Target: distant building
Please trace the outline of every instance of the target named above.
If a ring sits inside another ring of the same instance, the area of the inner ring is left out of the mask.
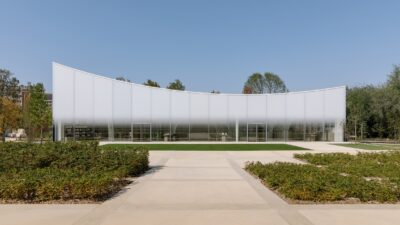
[[[154,141],[203,141],[226,142],[260,142],[283,141],[343,141],[343,132],[346,115],[346,90],[345,86],[310,91],[282,93],[276,94],[218,94],[182,91],[151,87],[100,76],[62,65],[53,62],[53,116],[56,140],[74,140],[93,139],[111,141],[133,141],[137,142]]]

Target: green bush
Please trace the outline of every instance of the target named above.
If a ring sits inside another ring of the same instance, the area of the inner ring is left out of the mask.
[[[245,169],[261,179],[266,185],[280,193],[287,198],[295,200],[321,202],[339,201],[354,198],[358,199],[362,202],[368,202],[372,201],[393,203],[399,201],[400,195],[399,181],[400,179],[400,153],[391,152],[389,153],[360,153],[357,155],[352,155],[340,153],[322,154],[296,154],[295,158],[302,159],[310,164],[299,164],[278,162],[270,164],[263,164],[259,162],[248,163]]]
[[[148,150],[142,147],[138,147],[134,149],[124,150],[100,149],[97,142],[73,142],[69,143],[48,143],[40,145],[39,144],[17,143],[8,143],[0,144],[0,188],[0,199],[4,201],[14,200],[37,201],[80,199],[100,200],[119,190],[125,182],[125,177],[140,175],[148,169]]]

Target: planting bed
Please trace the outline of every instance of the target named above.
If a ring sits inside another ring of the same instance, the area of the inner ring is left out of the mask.
[[[122,186],[128,183],[126,177],[140,175],[148,169],[148,151],[143,146],[128,150],[111,150],[100,149],[97,142],[84,142],[80,143],[72,142],[70,143],[51,143],[39,144],[17,143],[8,143],[0,144],[0,202],[42,202],[55,201],[59,202],[80,200],[87,201],[99,201],[108,197],[112,194],[120,190]]]
[[[307,163],[305,164],[299,164],[279,162],[268,164],[262,164],[259,162],[247,163],[246,170],[261,179],[265,185],[277,192],[285,198],[295,203],[316,202],[332,202],[357,203],[362,202],[397,203],[400,199],[400,152],[396,152],[368,153],[360,153],[353,155],[341,153],[319,154],[296,154],[295,158],[299,159]]]

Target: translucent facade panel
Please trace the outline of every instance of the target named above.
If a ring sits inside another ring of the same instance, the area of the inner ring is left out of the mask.
[[[80,72],[76,72],[75,79],[75,123],[82,124],[89,123],[93,123],[94,111],[94,87],[93,76],[86,73]]]
[[[297,122],[304,121],[305,115],[305,103],[304,99],[305,99],[304,93],[288,93],[286,97],[286,121],[289,122]]]
[[[55,99],[53,107],[53,117],[55,121],[67,123],[72,123],[74,119],[74,70],[63,66],[53,66],[53,72],[56,76],[53,76],[53,98]]]
[[[325,90],[325,97],[324,101],[325,107],[325,119],[328,121],[332,121],[332,122],[340,120],[346,117],[346,111],[345,113],[346,105],[346,92],[345,88],[331,88],[333,89],[329,89]]]
[[[171,91],[171,101],[170,105],[171,109],[171,122],[176,123],[184,123],[188,124],[189,122],[189,113],[190,109],[189,104],[189,95],[187,92],[177,91]]]
[[[170,91],[165,89],[153,88],[152,91],[152,122],[155,123],[164,123],[168,122],[169,124],[170,110]]]
[[[117,81],[113,81],[113,122],[116,124],[130,124],[131,122],[131,95],[132,97],[131,88],[131,84],[127,82]]]
[[[286,100],[284,94],[280,94],[272,95],[274,94],[271,94],[267,95],[267,113],[268,121],[274,123],[280,123],[285,121]]]
[[[247,119],[247,96],[245,95],[229,95],[228,98],[228,117],[230,121],[235,121],[237,120],[242,121],[246,121]]]
[[[226,95],[216,94],[210,94],[209,97],[209,122],[217,122],[215,123],[222,122],[226,122],[228,117],[228,98]]]
[[[151,94],[151,88],[139,85],[133,85],[132,88],[132,117],[133,123],[151,122],[151,102],[152,101]]]
[[[248,97],[247,110],[248,118],[248,122],[265,122],[266,120],[267,100],[267,95],[251,95]]]
[[[322,91],[312,91],[310,92],[305,92],[305,108],[306,106],[305,113],[305,117],[308,122],[322,122],[324,119],[324,92]]]
[[[204,122],[208,123],[208,95],[206,94],[192,93],[190,95],[190,123],[204,123]]]
[[[112,80],[104,78],[98,77],[94,77],[94,120],[96,124],[101,125],[106,125],[112,122],[112,111],[113,107],[112,102]]]
[[[346,88],[342,87],[304,92],[258,95],[222,94],[199,93],[155,88],[110,79],[81,71],[54,63],[53,68],[53,116],[55,127],[55,136],[57,140],[85,140],[92,139],[96,140],[151,141],[245,141],[254,142],[277,141],[343,141],[343,127],[345,122]]]

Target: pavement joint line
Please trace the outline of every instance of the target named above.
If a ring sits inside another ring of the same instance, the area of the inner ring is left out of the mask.
[[[97,206],[88,213],[79,218],[72,223],[72,225],[98,225],[102,223],[105,218],[114,212],[126,202],[130,195],[128,191],[133,191],[127,189],[133,189],[137,190],[143,187],[146,182],[142,182],[154,176],[157,169],[155,168],[151,168],[147,172],[137,179],[131,184],[126,187],[119,193],[114,197]],[[170,157],[162,157],[157,164],[157,165],[161,166],[166,164]]]
[[[220,211],[227,210],[263,210],[267,209],[269,210],[272,208],[267,204],[248,204],[226,203],[211,203],[207,204],[191,203],[185,203],[165,204],[155,203],[153,204],[129,204],[119,208],[120,211],[129,210],[179,210],[183,211],[188,210],[222,210]]]
[[[155,178],[151,178],[141,182],[189,182],[187,181],[192,182],[243,182],[243,180],[241,179],[222,179],[218,178],[212,179],[208,178],[204,179],[200,178],[196,179],[197,178],[184,179],[186,178],[178,179],[171,179]]]
[[[233,169],[260,195],[271,207],[271,208],[276,210],[281,217],[283,219],[290,225],[313,225],[313,223],[299,212],[298,212],[296,208],[292,207],[287,203],[249,174],[240,167],[234,160],[231,155],[227,155],[227,159]]]

